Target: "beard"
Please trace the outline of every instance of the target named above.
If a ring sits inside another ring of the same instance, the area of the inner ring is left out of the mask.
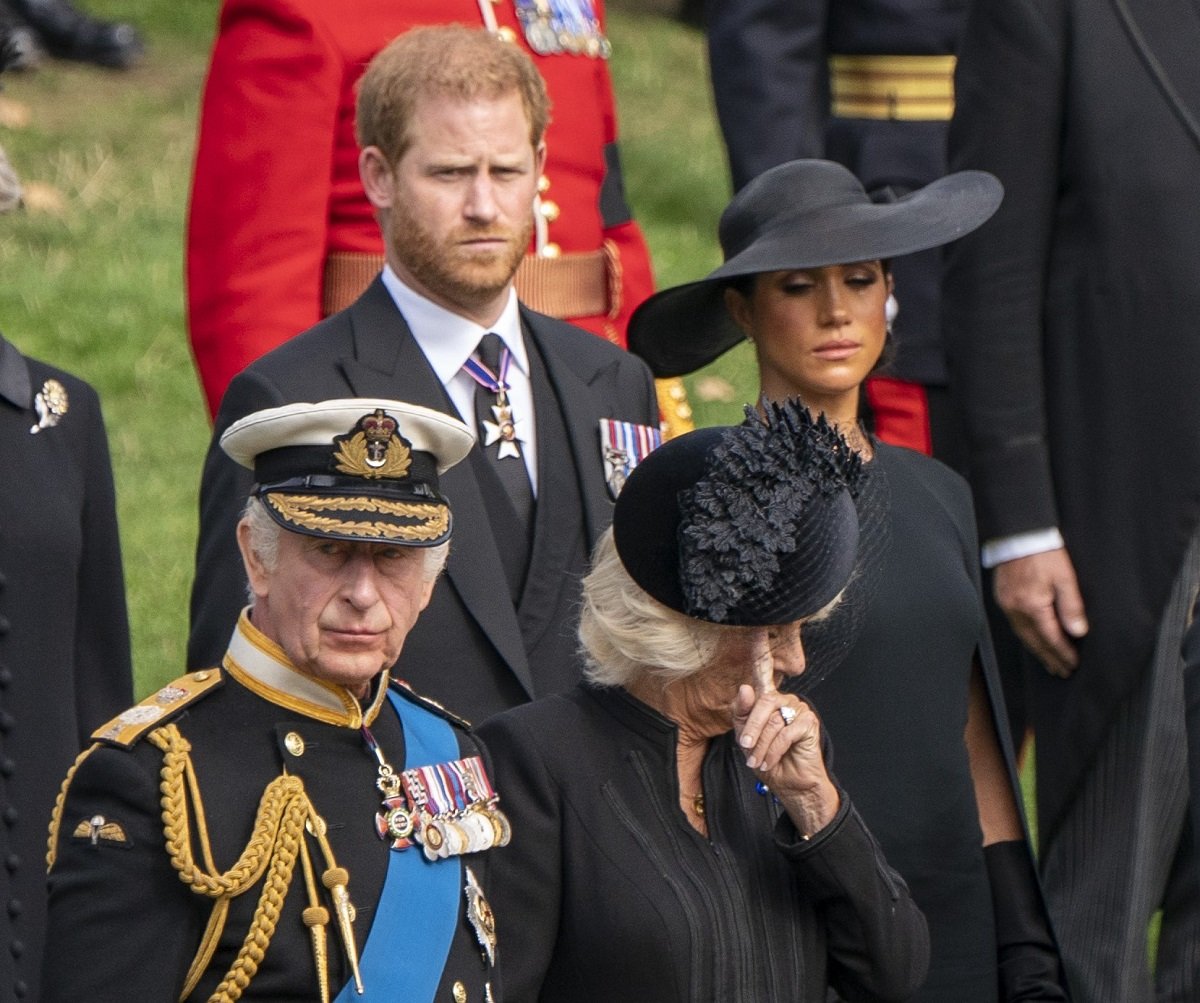
[[[406,204],[393,205],[387,230],[388,246],[399,262],[430,298],[469,309],[488,304],[508,287],[530,243],[534,225],[532,208],[525,222],[514,228],[491,225],[475,226],[464,224],[444,236],[435,235],[410,212]],[[505,246],[492,250],[481,250],[463,246],[460,240],[496,237],[505,241]]]

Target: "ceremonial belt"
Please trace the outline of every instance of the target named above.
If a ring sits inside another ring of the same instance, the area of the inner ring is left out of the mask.
[[[433,1001],[445,967],[457,923],[463,882],[460,858],[451,857],[430,862],[415,846],[403,851],[390,851],[386,878],[359,965],[366,993],[358,996],[352,979],[337,996],[334,1003],[351,1003],[402,999],[414,1003]],[[405,737],[405,769],[458,759],[458,742],[448,722],[418,707],[389,688],[388,698],[400,719]]]
[[[620,269],[616,250],[606,240],[604,248],[590,252],[565,252],[554,256],[526,255],[517,270],[514,281],[519,300],[535,311],[560,319],[597,316],[615,317],[620,309]],[[354,252],[331,252],[326,259],[323,287],[323,313],[327,316],[347,307],[358,298],[383,267],[384,255]]]
[[[947,121],[954,112],[954,83],[955,55],[834,55],[829,57],[831,112],[836,117],[918,121]]]

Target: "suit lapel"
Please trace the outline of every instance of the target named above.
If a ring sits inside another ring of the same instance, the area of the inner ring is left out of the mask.
[[[1200,9],[1195,0],[1150,0],[1140,3],[1127,0],[1110,0],[1121,23],[1151,76],[1177,119],[1196,145],[1200,149],[1200,54],[1196,43],[1200,36]]]
[[[592,386],[599,371],[581,372],[576,370],[577,361],[570,358],[556,346],[553,332],[541,317],[521,306],[522,318],[527,330],[535,341],[544,361],[548,376],[560,403],[567,432],[568,447],[571,453],[583,503],[587,541],[594,541],[611,520],[611,505],[605,481],[599,434],[598,416],[609,412],[605,402],[597,400]]]
[[[523,641],[483,499],[470,462],[463,461],[440,477],[440,488],[452,504],[453,540],[445,577],[530,696],[534,695],[532,678]],[[338,363],[355,395],[367,397],[397,398],[459,417],[444,388],[414,340],[407,324],[378,278],[350,310],[355,355]]]

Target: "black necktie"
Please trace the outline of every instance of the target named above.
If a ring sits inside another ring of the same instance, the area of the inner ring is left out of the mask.
[[[497,393],[476,380],[474,401],[481,447],[491,462],[513,505],[515,511],[527,533],[531,527],[535,502],[524,458],[520,451],[520,444],[515,440],[511,404],[503,393]],[[497,381],[501,376],[502,339],[494,332],[483,335],[476,352],[476,358]]]

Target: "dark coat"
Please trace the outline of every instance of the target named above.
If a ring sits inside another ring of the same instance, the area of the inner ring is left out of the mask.
[[[717,110],[736,190],[770,167],[798,158],[823,158],[837,161],[852,171],[875,197],[900,196],[946,174],[946,121],[884,120],[836,117],[830,113],[829,55],[945,55],[954,53],[967,6],[966,0],[742,0],[708,4],[707,16],[710,66]],[[945,385],[947,378],[941,338],[938,289],[941,281],[941,251],[936,249],[898,258],[893,264],[901,311],[895,323],[895,356],[884,374],[926,384]]]
[[[850,999],[905,1000],[923,980],[928,962],[927,929],[903,882],[888,865],[845,794],[835,821],[806,842],[770,798],[759,795],[730,733],[712,742],[702,770],[709,839],[693,829],[679,807],[675,725],[622,690],[585,686],[500,715],[480,726],[515,834],[511,845],[494,853],[491,889],[500,938],[520,939],[520,948],[500,957],[506,999],[512,1003],[692,1003],[699,1000],[825,1003],[827,983]]]
[[[1040,823],[1045,837],[1111,717],[1149,663],[1164,605],[1200,516],[1200,343],[1195,331],[1200,304],[1196,262],[1200,254],[1200,58],[1200,8],[1191,0],[985,0],[974,7],[959,56],[956,116],[951,128],[952,167],[991,170],[1005,185],[1006,197],[995,218],[951,249],[944,295],[953,384],[966,418],[981,539],[1059,525],[1076,568],[1090,624],[1076,673],[1066,682],[1037,672],[1034,693]]]
[[[580,677],[573,629],[579,578],[585,570],[592,543],[611,520],[612,498],[604,480],[598,420],[604,416],[657,426],[658,416],[652,379],[641,361],[582,330],[521,308],[524,330],[542,357],[566,427],[566,443],[539,438],[539,500],[532,561],[518,611],[514,610],[474,463],[484,460],[479,448],[440,479],[454,513],[454,535],[449,562],[430,603],[407,640],[396,672],[416,688],[474,721],[542,694],[566,689]],[[235,420],[256,410],[294,402],[354,396],[399,399],[458,416],[380,279],[356,303],[255,362],[231,383],[218,416],[202,480],[196,578],[193,589],[189,664],[194,668],[217,664],[237,617],[244,574],[235,539],[235,526],[253,482],[250,473],[226,457],[217,444],[220,434]]]
[[[213,900],[192,890],[172,865],[165,846],[161,782],[165,754],[144,736],[127,747],[101,743],[83,760],[71,781],[56,839],[57,858],[50,873],[50,921],[43,999],[48,1003],[82,1000],[177,1001],[213,909]],[[379,905],[391,849],[376,834],[373,818],[380,805],[376,761],[367,749],[358,727],[321,721],[255,693],[218,669],[208,673],[224,680],[195,699],[174,722],[189,745],[217,871],[229,871],[249,844],[259,803],[266,786],[285,772],[299,779],[326,827],[337,864],[348,871],[357,948],[362,953]],[[301,913],[309,904],[301,862],[296,863],[272,936],[243,996],[244,1000],[319,1000],[311,941]],[[462,981],[471,1000],[484,1000],[484,984],[493,977],[467,920],[461,890],[453,937],[435,1000],[451,1000],[453,982]],[[232,964],[251,924],[263,881],[233,899],[217,950],[189,1000],[206,1000]],[[386,703],[369,727],[389,763],[399,771],[405,763],[405,734],[398,717]],[[329,984],[334,997],[351,977],[336,926],[328,927]],[[75,830],[99,814],[110,826],[94,846],[89,835]],[[316,842],[305,836],[318,885],[327,864]],[[487,888],[486,853],[461,857]],[[478,753],[467,733],[455,727],[461,757]],[[368,985],[368,999],[387,998],[378,985]],[[292,735],[304,740],[298,754]],[[419,890],[403,889],[419,901]],[[401,852],[422,853],[417,845]]]
[[[0,440],[4,462],[4,487],[0,494],[0,754],[2,897],[0,936],[0,998],[36,1000],[46,911],[45,882],[46,827],[63,775],[93,728],[132,701],[132,681],[126,605],[109,453],[98,398],[90,386],[65,372],[24,356],[0,337]],[[33,400],[50,378],[66,389],[68,409],[57,425],[30,434],[38,420]]]

